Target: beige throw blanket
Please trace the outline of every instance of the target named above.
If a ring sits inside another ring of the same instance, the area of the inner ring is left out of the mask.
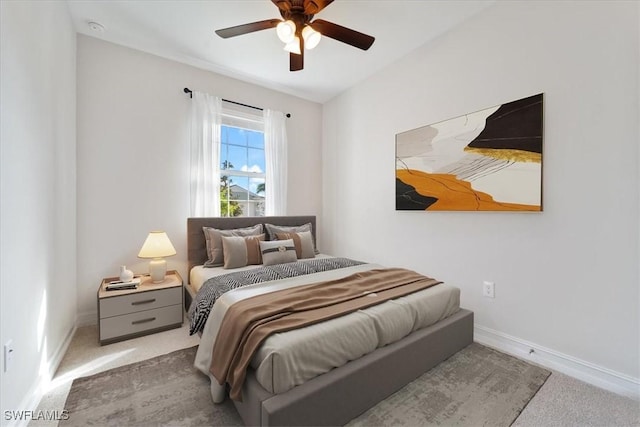
[[[441,282],[406,269],[393,268],[372,270],[357,273],[345,278],[317,283],[256,296],[240,301],[229,307],[221,324],[213,350],[210,371],[221,385],[227,382],[231,387],[230,395],[232,399],[242,401],[241,390],[246,374],[246,370],[254,354],[265,339],[272,334],[306,326],[343,315],[433,286]]]

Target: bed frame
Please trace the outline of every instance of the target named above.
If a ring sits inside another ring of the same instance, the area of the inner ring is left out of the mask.
[[[273,394],[264,389],[258,382],[252,369],[248,371],[242,393],[243,401],[234,403],[245,424],[262,426],[283,425],[297,426],[342,425],[361,414],[441,362],[473,342],[473,312],[462,309],[455,314],[429,327],[416,331],[399,341],[386,346],[313,379],[282,394]],[[203,264],[207,257],[203,226],[224,229],[246,227],[261,223],[269,223],[277,225],[300,225],[311,222],[315,239],[316,225],[315,216],[273,216],[268,217],[214,218],[189,218],[187,222],[189,271],[193,266]],[[194,295],[185,295],[189,299]],[[189,293],[194,293],[188,286]]]

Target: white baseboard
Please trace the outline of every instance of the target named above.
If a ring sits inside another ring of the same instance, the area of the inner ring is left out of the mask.
[[[49,363],[48,381],[52,380],[66,353],[69,347],[77,329],[77,322],[72,325],[65,338],[54,354]]]
[[[491,347],[519,358],[562,373],[596,386],[640,401],[640,379],[629,376],[559,352],[503,333],[480,325],[474,325],[474,340],[481,344]]]
[[[58,347],[48,362],[48,367],[47,371],[44,375],[39,377],[39,380],[35,382],[18,407],[25,411],[36,411],[46,389],[53,378],[69,347],[77,328],[75,322],[67,333],[64,340]],[[26,427],[31,420],[26,418],[22,420],[12,420],[6,425],[13,427]]]
[[[42,390],[42,386],[40,382],[35,382],[29,390],[25,397],[19,405],[16,412],[29,411],[35,411],[43,395]],[[30,420],[25,417],[25,419],[14,419],[8,420],[6,424],[4,423],[5,419],[3,413],[3,421],[2,425],[8,427],[25,427],[29,424]]]

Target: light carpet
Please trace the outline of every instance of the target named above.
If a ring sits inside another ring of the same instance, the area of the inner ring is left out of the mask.
[[[349,423],[351,427],[377,425],[425,425],[509,426],[548,378],[551,372],[475,343],[473,343]],[[212,405],[209,390],[209,379],[193,368],[196,346],[87,377],[74,380],[64,408],[69,412],[68,420],[60,421],[60,426],[116,425],[121,426],[167,425],[174,426],[239,426],[243,423],[229,399],[220,405]]]

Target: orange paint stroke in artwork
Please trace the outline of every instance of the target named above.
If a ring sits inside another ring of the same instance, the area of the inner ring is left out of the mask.
[[[455,211],[459,210],[488,211],[540,211],[540,206],[509,203],[495,201],[492,196],[486,193],[473,190],[469,182],[461,180],[450,174],[431,174],[415,170],[404,170],[398,169],[395,176],[405,183],[415,188],[416,192],[424,196],[434,197],[439,199],[426,210],[438,210]]]

